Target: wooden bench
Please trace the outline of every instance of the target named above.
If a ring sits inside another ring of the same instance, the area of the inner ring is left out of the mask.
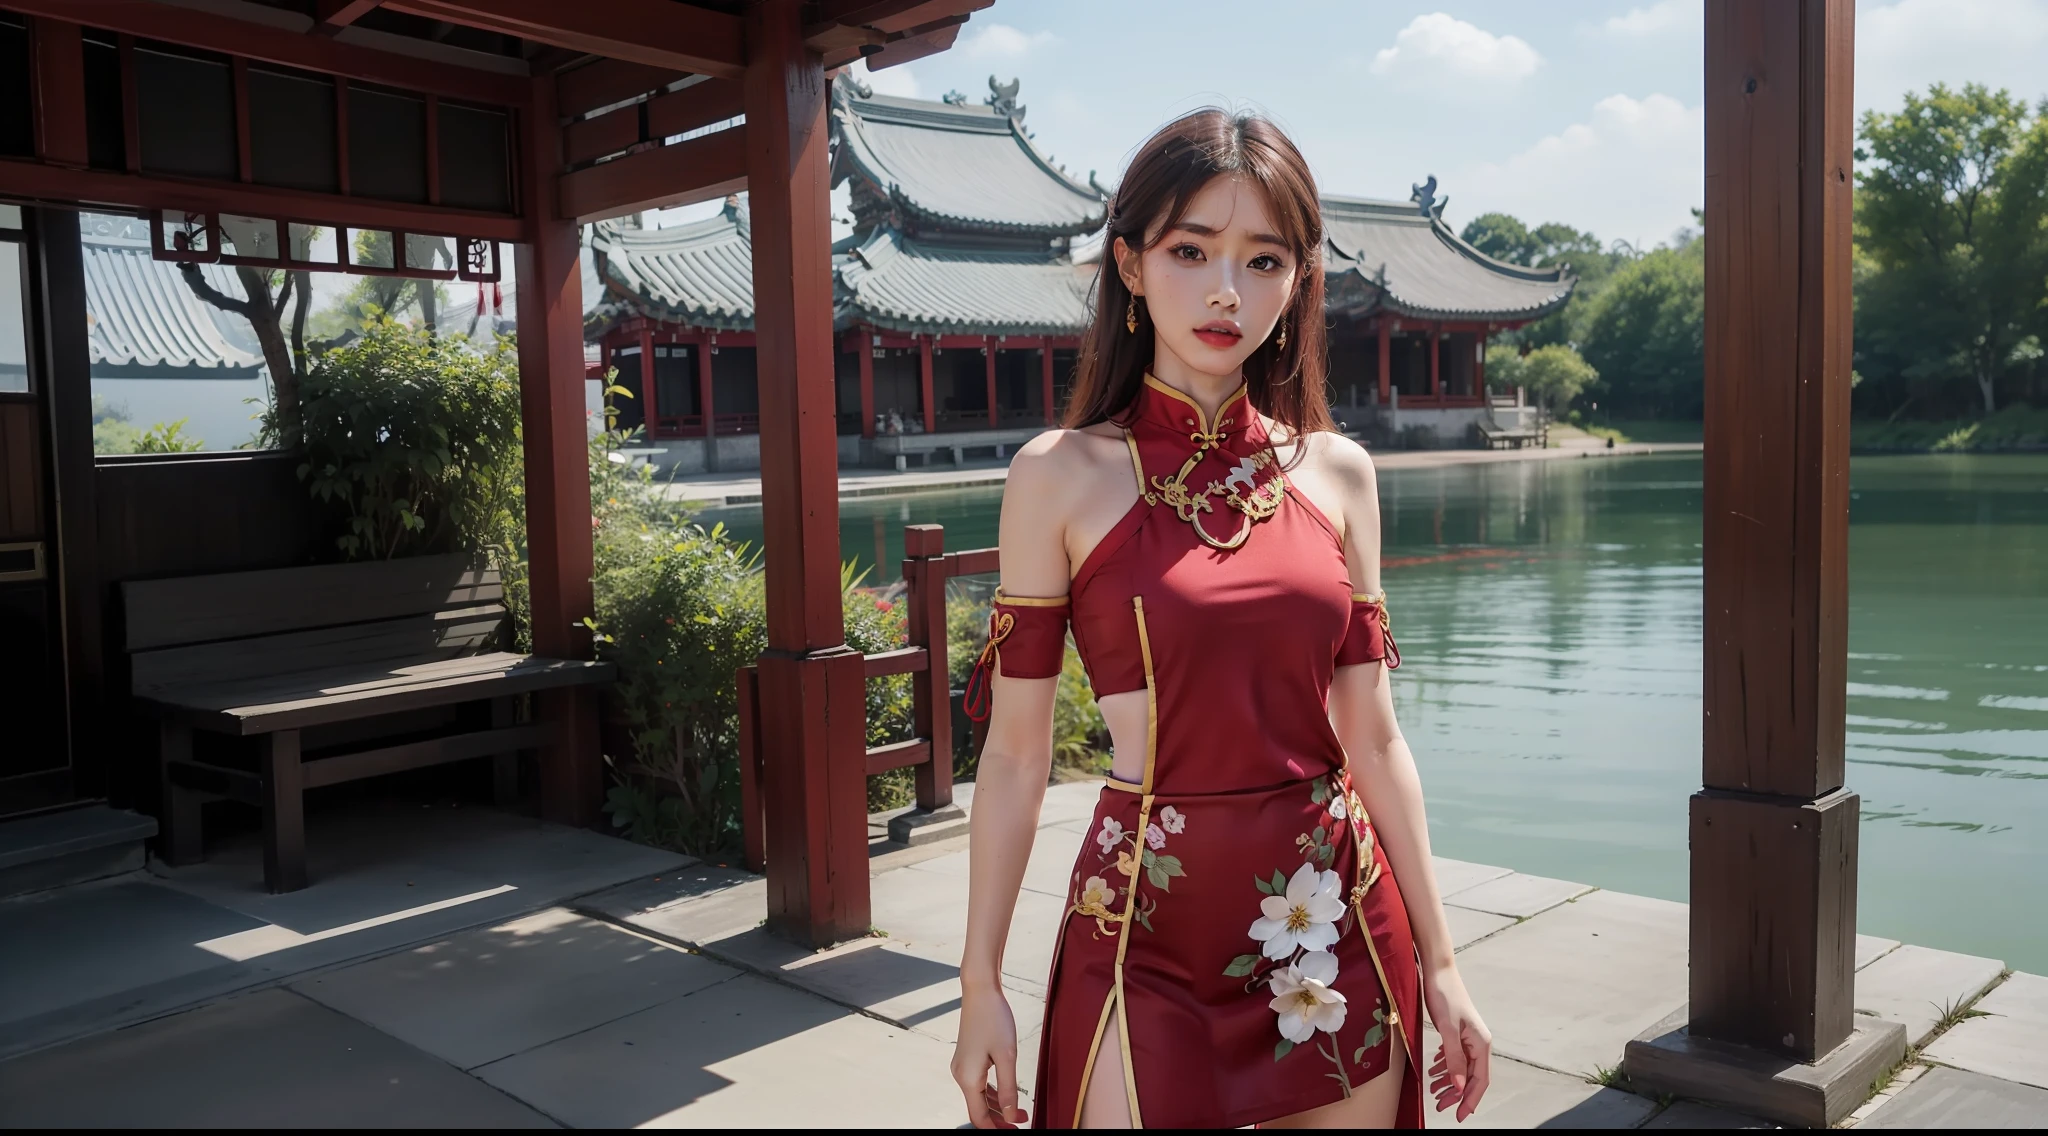
[[[1490,449],[1517,448],[1539,444],[1541,435],[1534,429],[1513,430],[1504,428],[1489,422],[1480,422],[1475,424],[1485,446]]]
[[[264,812],[265,881],[273,893],[306,886],[303,793],[308,789],[452,761],[488,757],[494,761],[494,790],[502,804],[517,793],[518,753],[550,744],[541,724],[516,722],[515,696],[537,690],[610,681],[609,663],[539,658],[498,649],[512,641],[500,576],[452,555],[129,582],[121,585],[133,695],[159,722],[164,859],[175,865],[200,859],[200,806],[221,796],[256,805]]]

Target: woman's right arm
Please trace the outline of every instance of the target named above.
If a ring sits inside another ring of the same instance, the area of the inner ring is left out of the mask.
[[[1017,1103],[1017,1030],[1001,984],[1003,952],[1034,836],[1050,771],[1052,714],[1058,678],[1014,678],[992,674],[992,711],[975,781],[970,834],[970,884],[965,943],[961,968],[962,1014],[952,1071],[963,1092],[971,1120],[977,1128],[1010,1127],[1029,1119]],[[1049,598],[1066,595],[1069,575],[1064,536],[1067,500],[1051,450],[1061,433],[1054,430],[1021,449],[1011,465],[1003,501],[999,533],[1001,583],[1006,595]],[[991,1067],[997,1079],[993,1090],[987,1083]]]

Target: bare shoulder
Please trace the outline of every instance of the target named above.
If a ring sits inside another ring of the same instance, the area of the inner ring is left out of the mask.
[[[1308,451],[1306,460],[1316,462],[1333,480],[1342,484],[1349,492],[1372,493],[1376,484],[1375,467],[1367,450],[1355,440],[1335,431],[1317,431],[1304,438]]]
[[[1039,434],[1018,450],[1011,462],[1008,478],[1010,488],[1030,494],[1059,499],[1067,499],[1100,484],[1099,477],[1106,466],[1127,461],[1121,434],[1110,435],[1093,427],[1078,429],[1052,429]]]

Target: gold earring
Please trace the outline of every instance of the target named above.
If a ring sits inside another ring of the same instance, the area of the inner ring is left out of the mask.
[[[1126,321],[1127,331],[1132,334],[1136,332],[1138,324],[1135,303],[1135,295],[1132,295],[1127,304]]]
[[[1284,350],[1286,346],[1288,336],[1287,321],[1286,317],[1284,313],[1281,319],[1279,333],[1275,342],[1276,350]]]

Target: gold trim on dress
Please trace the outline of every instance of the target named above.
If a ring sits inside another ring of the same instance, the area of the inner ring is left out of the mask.
[[[1212,427],[1210,417],[1191,396],[1165,383],[1148,372],[1143,377],[1144,384],[1166,396],[1185,404],[1194,411],[1200,435],[1213,437],[1218,432]],[[1239,387],[1220,404],[1217,411],[1218,419],[1235,401],[1248,396],[1248,387],[1241,382]]]
[[[1056,597],[1033,597],[1013,596],[1006,593],[999,586],[995,593],[994,603],[1023,607],[1055,607],[1066,606],[1070,601],[1070,596],[1064,595]]]
[[[1101,1040],[1105,1032],[1110,1013],[1117,1004],[1118,989],[1114,981],[1105,998],[1084,1067],[1074,1107],[1074,1119],[1070,1127],[1076,1129],[1080,1128],[1082,1112],[1097,1059]]]
[[[1153,793],[1158,740],[1157,703],[1156,682],[1147,626],[1141,596],[1133,596],[1133,602],[1145,675],[1147,700],[1147,733],[1145,762],[1140,790],[1146,794]]]
[[[1362,876],[1365,872],[1364,865],[1369,861],[1374,869],[1368,877],[1362,880],[1353,894],[1352,907],[1358,918],[1359,927],[1381,987],[1389,1004],[1387,1022],[1390,1029],[1399,1037],[1403,1052],[1410,1067],[1403,1075],[1423,1075],[1414,1066],[1416,1058],[1410,1046],[1400,1019],[1400,1002],[1388,979],[1362,905],[1364,893],[1379,877],[1377,858],[1373,853],[1372,847],[1361,840],[1354,829],[1354,846],[1358,849],[1359,871]]]

